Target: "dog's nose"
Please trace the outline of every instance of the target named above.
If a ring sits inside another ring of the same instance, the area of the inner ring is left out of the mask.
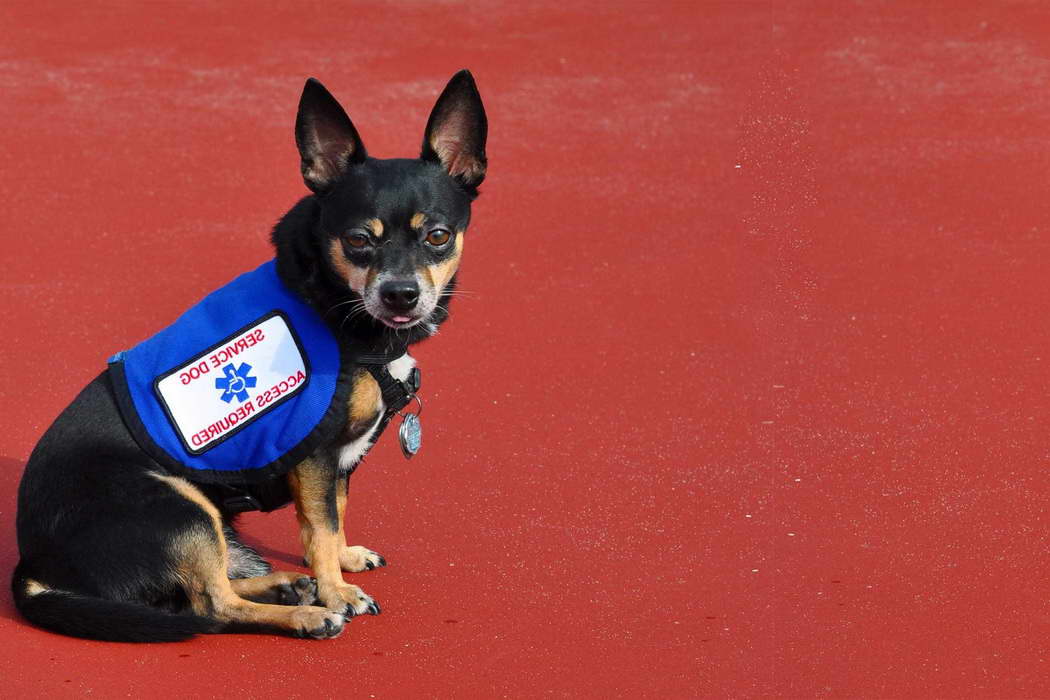
[[[387,307],[395,311],[409,311],[416,306],[419,296],[419,288],[415,280],[409,281],[389,281],[382,284],[379,290],[381,299]]]

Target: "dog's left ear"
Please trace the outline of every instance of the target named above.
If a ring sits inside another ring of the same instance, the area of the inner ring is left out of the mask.
[[[310,77],[306,82],[300,99],[295,128],[295,138],[301,157],[301,168],[305,184],[316,193],[323,193],[344,173],[351,164],[363,162],[367,156],[363,143],[350,119],[336,100],[320,82]]]
[[[481,98],[471,73],[466,70],[461,70],[453,76],[438,99],[429,118],[424,137],[421,158],[440,163],[451,176],[472,191],[481,183],[485,176],[487,164],[485,149],[487,134],[487,121]]]

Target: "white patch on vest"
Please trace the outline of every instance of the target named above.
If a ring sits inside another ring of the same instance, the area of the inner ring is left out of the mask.
[[[283,316],[275,315],[261,321],[232,337],[217,347],[194,358],[158,381],[155,389],[167,409],[176,430],[189,452],[198,454],[250,423],[298,392],[306,385],[309,375],[304,359],[289,325]]]
[[[372,426],[360,437],[341,448],[339,456],[339,467],[341,471],[350,471],[357,465],[367,452],[371,445],[372,436],[378,425],[385,409],[382,399],[379,399],[379,414]],[[387,364],[387,369],[394,378],[404,381],[415,364],[415,360],[406,353],[396,360]]]

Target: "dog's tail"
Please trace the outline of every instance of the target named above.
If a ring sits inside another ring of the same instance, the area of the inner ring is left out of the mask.
[[[25,575],[21,561],[14,571],[12,586],[16,608],[31,622],[41,627],[71,636],[97,640],[131,642],[169,642],[185,640],[198,634],[218,631],[220,625],[215,621],[199,616],[169,613],[161,609],[131,602],[115,601],[52,589]]]

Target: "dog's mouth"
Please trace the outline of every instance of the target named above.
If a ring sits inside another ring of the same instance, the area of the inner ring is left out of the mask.
[[[394,314],[388,312],[375,316],[379,321],[390,328],[399,329],[409,328],[421,322],[424,317],[422,314],[412,313],[407,314],[403,313]]]
[[[380,290],[386,280],[381,274],[373,284],[363,292],[364,308],[373,319],[392,329],[406,329],[426,322],[434,312],[438,299],[432,287],[424,284],[418,285],[418,296],[408,299],[398,298],[396,294],[390,294],[391,299],[384,299]]]

